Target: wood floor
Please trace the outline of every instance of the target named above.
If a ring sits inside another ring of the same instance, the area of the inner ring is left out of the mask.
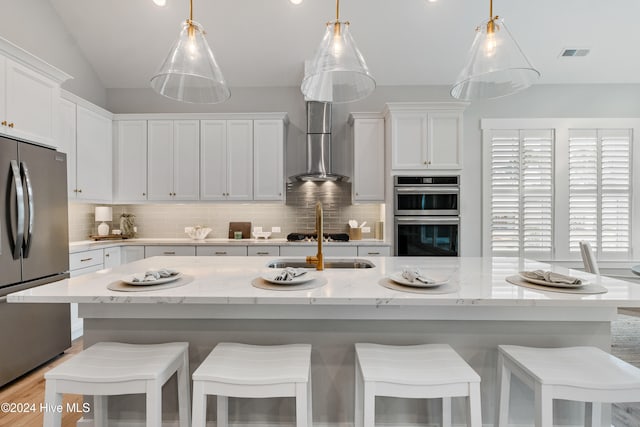
[[[38,405],[35,412],[8,413],[0,412],[0,427],[42,427],[42,413],[39,409],[39,403],[44,401],[44,374],[48,370],[82,350],[82,338],[74,341],[72,347],[63,355],[35,370],[20,379],[0,388],[0,403],[8,402]],[[617,320],[612,323],[612,354],[640,368],[640,308],[636,311],[621,310]],[[613,426],[618,427],[640,427],[640,404],[621,404],[613,407]],[[61,427],[75,427],[77,422],[83,415],[79,412],[72,412],[64,411]],[[65,395],[63,405],[72,404],[82,405],[82,395]]]
[[[42,427],[43,413],[40,409],[40,405],[44,400],[45,381],[43,376],[47,371],[81,351],[83,347],[82,338],[73,342],[71,348],[67,350],[65,354],[32,371],[25,376],[0,388],[0,403],[8,403],[15,404],[15,408],[22,411],[10,413],[0,411],[0,427]],[[75,427],[77,422],[82,416],[82,412],[73,412],[63,411],[62,427]],[[63,406],[76,404],[80,409],[84,398],[80,395],[64,395]]]

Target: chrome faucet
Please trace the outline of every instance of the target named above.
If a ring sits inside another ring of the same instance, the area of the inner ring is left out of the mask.
[[[307,263],[315,265],[318,271],[324,270],[324,263],[322,250],[323,242],[323,210],[321,202],[316,202],[316,222],[317,244],[317,254],[314,256],[307,256],[306,261]]]

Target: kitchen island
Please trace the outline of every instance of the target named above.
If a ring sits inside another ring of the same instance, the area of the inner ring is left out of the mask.
[[[353,423],[354,342],[367,342],[400,345],[441,342],[449,343],[482,377],[483,423],[494,423],[495,402],[496,348],[498,344],[545,346],[593,345],[610,351],[610,323],[620,307],[640,306],[640,285],[516,258],[407,258],[389,257],[369,258],[376,267],[365,269],[331,269],[309,272],[325,285],[311,289],[289,290],[266,290],[253,286],[268,269],[266,259],[258,257],[153,257],[118,267],[9,295],[8,302],[78,302],[80,316],[84,318],[84,346],[107,340],[140,343],[186,341],[190,342],[190,361],[192,372],[218,342],[231,341],[257,344],[312,343],[313,415],[315,426],[345,426]],[[548,269],[580,277],[608,289],[604,294],[574,294],[534,290],[509,284],[504,278],[521,270]],[[293,399],[235,400],[230,400],[230,420],[246,425],[281,425],[294,421]],[[378,398],[375,418],[380,424],[409,425],[440,422],[439,402]],[[381,286],[388,276],[410,265],[419,267],[428,275],[449,280],[455,292],[445,294],[400,292]],[[184,286],[139,292],[112,291],[106,287],[134,273],[170,266],[183,273]],[[531,424],[533,417],[532,392],[513,380],[511,422],[515,424]],[[110,417],[124,421],[141,421],[144,416],[144,399],[140,396],[111,399]],[[574,425],[581,423],[582,405],[563,401],[556,405],[555,424]],[[464,424],[465,404],[461,399],[454,399],[454,424]],[[170,391],[164,403],[166,420],[175,419],[176,403]],[[214,419],[215,405],[211,405],[209,419]],[[176,388],[173,379],[167,387]]]

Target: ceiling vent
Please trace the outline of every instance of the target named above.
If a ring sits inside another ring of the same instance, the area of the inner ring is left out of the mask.
[[[583,57],[589,54],[590,50],[591,49],[585,48],[567,48],[562,50],[560,57]]]

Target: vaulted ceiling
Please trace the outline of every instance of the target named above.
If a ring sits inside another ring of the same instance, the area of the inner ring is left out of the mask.
[[[634,0],[495,0],[493,13],[503,17],[511,32],[533,64],[542,74],[539,84],[585,83],[640,83],[640,55],[637,42],[640,38],[640,1]],[[379,85],[451,85],[464,64],[477,25],[489,16],[489,0],[341,0],[341,18],[351,22],[351,32]],[[298,86],[302,78],[304,60],[311,58],[324,33],[324,24],[335,17],[335,2],[331,0],[303,0],[300,5],[294,5],[288,0],[194,0],[194,20],[201,22],[207,33],[207,39],[230,86]],[[165,7],[157,7],[152,0],[50,0],[52,4],[107,88],[133,88],[148,87],[148,81],[167,54],[189,12],[189,0],[168,0]],[[559,55],[564,48],[589,48],[591,53],[584,57],[563,58]]]

